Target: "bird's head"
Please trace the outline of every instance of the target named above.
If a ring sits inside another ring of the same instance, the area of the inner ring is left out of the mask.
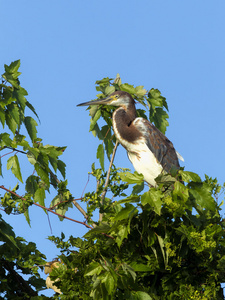
[[[82,106],[97,105],[101,105],[99,104],[113,106],[118,106],[126,108],[130,105],[135,103],[132,97],[129,93],[122,91],[115,91],[107,97],[103,99],[100,99],[79,104],[76,106]]]

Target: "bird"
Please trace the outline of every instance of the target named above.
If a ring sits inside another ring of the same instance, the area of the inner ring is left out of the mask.
[[[134,169],[139,173],[143,174],[145,181],[151,186],[157,186],[155,179],[159,175],[164,171],[169,173],[172,168],[179,169],[180,167],[178,159],[183,160],[182,156],[176,151],[172,143],[160,130],[147,120],[141,117],[137,117],[134,98],[128,92],[122,91],[116,91],[105,98],[86,102],[78,104],[77,106],[104,105],[108,105],[118,107],[112,114],[112,122],[115,135],[120,144],[126,149],[129,159],[133,165]]]

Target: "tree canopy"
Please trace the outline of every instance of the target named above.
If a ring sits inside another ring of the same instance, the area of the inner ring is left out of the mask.
[[[95,153],[99,163],[94,162],[91,167],[91,174],[96,180],[96,189],[85,193],[82,198],[75,199],[68,188],[65,163],[61,160],[65,147],[44,145],[37,131],[39,119],[35,109],[27,99],[28,92],[20,85],[19,74],[20,60],[6,65],[0,86],[0,119],[3,130],[0,134],[0,175],[11,171],[20,184],[11,189],[10,181],[7,186],[0,185],[1,209],[5,211],[0,217],[0,251],[1,255],[0,274],[0,299],[48,299],[43,294],[46,285],[54,289],[55,293],[50,299],[130,299],[134,300],[167,299],[224,299],[222,284],[225,282],[225,231],[225,224],[221,215],[222,203],[220,198],[225,189],[214,179],[206,175],[203,181],[198,174],[183,169],[173,170],[168,174],[162,174],[156,178],[157,187],[148,187],[143,180],[143,175],[115,165],[114,160],[118,144],[113,133],[111,117],[114,107],[95,106],[89,107],[90,121],[90,131],[100,141]],[[24,214],[30,225],[29,208],[33,205],[58,216],[60,221],[67,219],[90,229],[83,237],[72,236],[66,239],[64,234],[48,237],[61,252],[60,256],[51,262],[47,262],[45,255],[38,250],[34,242],[28,242],[22,237],[16,236],[11,226],[3,220],[4,214]],[[107,78],[96,81],[97,98],[103,98],[117,90],[125,91],[131,94],[143,107],[137,110],[138,115],[151,121],[164,134],[168,125],[168,106],[166,100],[157,89],[146,90],[143,86],[135,86],[122,82],[118,74],[115,79]],[[86,221],[84,222],[67,217],[68,209],[78,209]],[[51,202],[46,200],[46,193],[51,194],[52,189],[56,191],[56,196],[52,197]],[[43,269],[49,275],[46,282],[40,274]],[[25,179],[27,164],[31,167],[31,174]],[[94,211],[99,211],[99,220],[93,220]],[[80,203],[85,204],[87,209],[83,209]],[[28,158],[21,162],[20,156]]]

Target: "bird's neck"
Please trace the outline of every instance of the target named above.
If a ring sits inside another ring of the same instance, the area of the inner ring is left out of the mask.
[[[113,119],[117,121],[117,123],[120,123],[124,125],[122,126],[130,126],[130,125],[134,120],[137,116],[135,106],[132,104],[127,105],[129,106],[120,107],[114,111],[113,115]]]
[[[133,143],[137,138],[139,135],[139,133],[136,128],[132,124],[136,117],[136,111],[135,106],[130,106],[126,107],[121,107],[114,111],[112,120],[113,122],[114,134],[115,132],[116,137],[123,146],[128,150],[129,146],[129,143]]]

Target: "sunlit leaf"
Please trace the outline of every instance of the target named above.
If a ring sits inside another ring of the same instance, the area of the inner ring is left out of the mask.
[[[84,276],[91,276],[95,274],[97,275],[101,273],[100,272],[104,269],[103,268],[98,262],[93,262],[90,264],[89,265],[86,270]]]
[[[8,159],[7,164],[7,170],[11,169],[12,172],[18,180],[20,180],[23,184],[22,176],[20,168],[19,161],[17,155],[13,155],[15,156],[12,156]]]
[[[121,209],[115,217],[115,220],[121,220],[129,218],[130,214],[136,212],[137,212],[137,208],[135,207],[131,204],[126,204],[124,208]]]
[[[34,201],[39,203],[40,205],[45,206],[45,200],[44,202],[45,196],[45,189],[43,188],[38,188],[35,193],[34,196]]]
[[[144,178],[145,177],[141,174],[139,174],[135,171],[133,174],[129,172],[119,172],[118,174],[124,182],[127,182],[129,184],[137,183],[141,184]]]
[[[144,205],[149,204],[155,211],[159,216],[161,213],[162,202],[161,197],[162,199],[162,193],[161,191],[154,188],[151,188],[149,191],[142,194],[141,199],[141,203]]]
[[[201,182],[201,179],[199,175],[193,172],[187,171],[179,170],[179,174],[181,174],[182,180],[185,182],[191,182],[189,181],[197,182]]]

